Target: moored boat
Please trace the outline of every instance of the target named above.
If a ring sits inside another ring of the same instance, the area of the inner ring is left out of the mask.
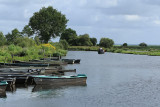
[[[5,81],[9,84],[7,85],[15,85],[16,79],[17,78],[5,77],[0,77],[0,81]]]
[[[29,66],[36,67],[48,67],[50,65],[48,64],[40,64],[42,63],[38,64],[26,63],[0,63],[0,67],[13,67],[11,66],[16,67],[31,67]]]
[[[28,75],[18,74],[0,74],[0,77],[7,78],[16,78],[16,80],[15,84],[26,84],[28,80],[29,75],[28,77]]]
[[[86,84],[86,82],[87,76],[84,74],[79,74],[76,76],[47,76],[45,75],[33,76],[34,80],[37,85],[75,85]]]
[[[75,59],[75,62],[73,63],[80,63],[81,60],[79,59]]]
[[[101,48],[99,48],[98,53],[99,54],[104,54],[106,52]]]
[[[69,64],[74,64],[75,63],[75,59],[62,59],[63,62],[67,62]]]

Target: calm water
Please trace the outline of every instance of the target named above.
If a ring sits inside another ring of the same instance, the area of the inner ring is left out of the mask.
[[[36,87],[32,86],[20,87],[16,87],[16,91],[10,92],[6,92],[6,98],[0,98],[0,107],[158,107],[160,104],[160,57],[152,56],[129,55],[125,54],[107,53],[100,55],[95,52],[68,51],[66,58],[78,58],[82,59],[80,64],[69,65],[65,68],[72,69],[76,68],[78,73],[84,73],[88,76],[87,81],[87,86],[50,87]]]

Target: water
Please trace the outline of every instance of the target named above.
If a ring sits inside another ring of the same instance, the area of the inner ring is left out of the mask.
[[[16,91],[10,92],[6,92],[6,98],[0,98],[0,107],[76,107],[134,107],[158,107],[160,104],[160,57],[156,56],[135,55],[123,54],[111,53],[107,53],[100,55],[95,52],[71,51],[70,50],[65,58],[73,58],[82,59],[80,64],[67,65],[66,68],[71,69],[77,68],[77,73],[84,73],[88,76],[87,81],[87,86],[75,86],[53,87],[49,87],[51,88],[45,87],[37,88],[33,86],[19,87],[16,88]]]

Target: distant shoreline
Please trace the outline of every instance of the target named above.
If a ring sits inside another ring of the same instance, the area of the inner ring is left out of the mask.
[[[111,48],[103,48],[106,52],[119,53],[127,54],[142,55],[156,56],[160,56],[160,45],[150,45],[146,47],[142,47],[134,45],[124,47],[122,46],[116,46],[118,45],[114,46]],[[101,47],[97,46],[70,46],[68,49],[68,50],[73,51],[99,51],[97,50]]]

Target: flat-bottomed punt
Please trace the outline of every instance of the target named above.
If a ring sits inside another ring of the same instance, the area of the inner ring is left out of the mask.
[[[33,76],[34,80],[37,86],[38,85],[77,85],[86,84],[86,82],[87,76],[84,74],[79,74],[76,76],[47,76],[43,75],[37,76]]]

